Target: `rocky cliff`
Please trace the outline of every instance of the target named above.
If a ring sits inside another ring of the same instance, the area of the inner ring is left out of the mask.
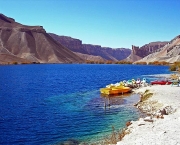
[[[145,45],[139,48],[139,47],[132,46],[132,50],[133,54],[134,54],[143,58],[144,57],[152,53],[157,52],[155,51],[162,47],[166,45],[168,42],[152,42],[150,43]]]
[[[140,60],[138,61],[141,62],[148,62],[146,63],[157,61],[165,61],[171,63],[178,61],[180,61],[180,35],[179,35],[173,39],[164,46],[157,50],[155,51],[157,52],[152,53]]]
[[[10,60],[18,62],[29,62],[50,63],[63,63],[78,62],[82,62],[82,59],[76,55],[71,51],[62,45],[58,43],[44,30],[42,26],[26,26],[19,23],[15,22],[15,20],[6,16],[0,13],[0,62],[9,62]],[[5,56],[9,56],[8,57],[7,61]],[[2,55],[4,59],[2,61]]]
[[[126,60],[134,62],[139,60],[150,54],[155,52],[159,50],[157,49],[159,49],[164,46],[168,43],[167,41],[163,42],[159,42],[159,41],[157,42],[152,42],[148,44],[146,44],[141,47],[132,45],[132,51],[130,55]]]
[[[88,62],[88,61],[101,62],[105,62],[106,60],[99,56],[90,55],[76,52],[73,52],[84,60]]]
[[[110,60],[115,61],[124,59],[128,56],[130,55],[131,51],[130,49],[122,48],[120,48],[114,49],[106,47],[102,47],[99,45],[86,44],[82,44],[82,41],[78,39],[70,38],[72,37],[63,36],[59,36],[55,34],[51,33],[49,33],[55,40],[63,45],[74,52],[83,53],[81,54],[86,54],[86,56],[87,58],[89,54],[92,59],[92,55],[95,56],[100,56],[102,58],[106,60]]]

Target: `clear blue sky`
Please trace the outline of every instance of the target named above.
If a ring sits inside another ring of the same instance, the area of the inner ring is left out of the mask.
[[[169,41],[175,37],[175,36],[180,35],[180,0],[0,0],[0,12],[9,17],[13,18],[18,22],[28,25],[42,25],[46,31],[60,35],[68,36],[82,40],[83,43],[88,44],[93,44],[100,45],[104,47],[121,48],[131,48],[131,45],[141,46],[150,42],[157,41]]]

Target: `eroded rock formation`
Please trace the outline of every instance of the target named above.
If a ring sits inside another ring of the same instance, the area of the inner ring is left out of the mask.
[[[27,62],[49,63],[63,63],[78,62],[82,62],[83,60],[68,49],[55,41],[43,28],[42,26],[28,26],[15,22],[15,20],[6,16],[0,13],[0,63],[5,63],[11,61],[15,61],[20,63]],[[4,56],[9,56],[7,60],[7,57]]]
[[[138,61],[141,62],[148,62],[146,63],[157,61],[163,61],[171,63],[173,63],[177,61],[180,61],[180,35],[178,35],[164,46],[154,52],[155,53],[150,54],[142,59]]]
[[[98,56],[106,60],[110,60],[115,61],[126,59],[125,58],[130,55],[131,51],[130,49],[123,48],[119,48],[115,49],[107,47],[102,47],[99,45],[86,44],[82,44],[82,41],[78,39],[70,38],[72,37],[63,36],[59,36],[55,34],[51,33],[49,33],[54,39],[66,47],[74,52],[83,53],[81,54],[86,54],[86,56],[90,55],[90,57],[94,56]]]
[[[152,42],[148,44],[144,45],[141,47],[132,45],[132,51],[130,56],[128,56],[128,58],[126,60],[134,62],[139,60],[147,56],[148,55],[157,51],[162,47],[166,45],[168,42],[164,41],[166,42]]]

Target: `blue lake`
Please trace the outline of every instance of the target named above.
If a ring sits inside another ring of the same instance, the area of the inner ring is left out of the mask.
[[[140,98],[136,95],[115,97],[110,99],[111,107],[105,109],[104,103],[108,101],[106,98],[100,95],[99,89],[106,86],[107,84],[114,83],[124,80],[142,78],[146,75],[159,74],[165,74],[170,73],[167,66],[122,65],[114,65],[76,64],[43,64],[39,65],[12,65],[0,66],[0,144],[53,144],[62,142],[71,139],[89,142],[100,139],[111,132],[112,126],[116,129],[123,128],[127,120],[135,120],[142,114],[132,105]]]

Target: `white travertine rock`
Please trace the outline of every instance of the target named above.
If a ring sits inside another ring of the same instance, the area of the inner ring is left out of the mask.
[[[179,95],[180,91],[180,87],[168,85],[157,85],[153,86],[143,87],[136,90],[135,89],[136,93],[141,92],[145,92],[145,90],[148,90],[153,93],[153,96],[148,100],[156,102],[163,104],[161,105],[157,105],[157,103],[153,103],[152,102],[152,107],[156,108],[157,106],[157,111],[155,112],[151,112],[154,117],[153,119],[152,117],[153,123],[144,121],[144,120],[149,119],[151,119],[151,117],[142,118],[137,121],[132,121],[132,123],[130,127],[128,127],[131,133],[126,135],[122,140],[117,143],[117,145],[173,145],[178,144],[180,145],[180,126],[179,128],[180,122],[180,97]],[[159,110],[160,108],[160,110],[165,109],[168,115],[162,115]]]

